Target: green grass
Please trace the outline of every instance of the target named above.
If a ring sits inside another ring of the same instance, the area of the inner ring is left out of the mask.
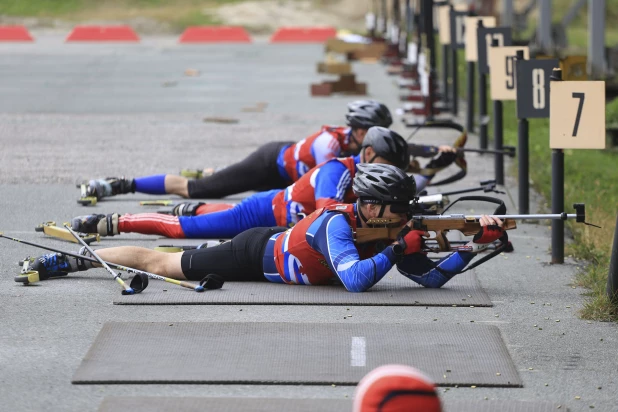
[[[235,3],[243,0],[87,0],[0,0],[0,15],[23,17],[58,18],[73,21],[80,21],[94,19],[121,20],[139,17],[151,18],[160,22],[169,23],[175,30],[180,31],[189,26],[198,25],[212,25],[221,23],[208,13],[204,11],[226,3]]]
[[[580,202],[586,203],[587,220],[603,227],[599,229],[568,221],[567,226],[575,240],[567,246],[566,253],[587,263],[574,280],[574,284],[589,289],[585,294],[587,298],[581,313],[581,318],[604,321],[618,321],[618,301],[611,302],[606,293],[606,288],[611,250],[618,208],[618,151],[609,147],[605,150],[565,150],[565,205],[568,209],[573,203]],[[533,182],[533,187],[549,201],[551,197],[551,150],[549,146],[549,119],[529,119],[530,139],[530,177]],[[517,145],[517,123],[515,102],[504,102],[504,144]],[[459,96],[463,99],[466,95],[466,64],[463,54],[459,55]],[[579,39],[581,45],[582,32],[587,35],[586,28],[580,25],[586,21],[584,16],[579,18],[566,34],[571,38]],[[618,124],[618,99],[606,105],[606,124]],[[608,16],[615,16],[618,11],[618,0],[608,0]],[[606,39],[618,39],[618,29],[608,25]],[[492,102],[488,100],[488,108],[491,116]],[[477,90],[475,107],[478,108],[478,92]],[[493,131],[490,125],[490,140]]]

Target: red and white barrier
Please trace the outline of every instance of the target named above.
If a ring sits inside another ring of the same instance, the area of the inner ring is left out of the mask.
[[[30,42],[34,41],[28,30],[23,26],[0,26],[0,42]]]
[[[247,31],[243,27],[233,26],[196,26],[192,27],[188,27],[181,36],[178,43],[249,43],[252,41]]]
[[[336,37],[337,32],[335,28],[331,27],[282,27],[277,30],[270,39],[270,43],[321,43],[331,38]]]
[[[131,27],[127,26],[76,26],[66,39],[67,42],[139,42],[139,37]]]

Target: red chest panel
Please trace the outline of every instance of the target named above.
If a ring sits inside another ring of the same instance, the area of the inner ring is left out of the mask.
[[[320,209],[315,211],[303,219],[291,229],[278,237],[275,243],[274,250],[275,261],[277,269],[284,282],[294,284],[310,284],[315,285],[326,284],[334,275],[328,266],[323,255],[319,253],[310,246],[306,240],[306,234],[308,229],[315,220],[327,210],[335,210],[348,216],[348,221],[354,231],[356,227],[356,218],[354,214],[354,207],[351,203],[347,205],[335,205]]]
[[[302,168],[310,169],[316,166],[316,160],[312,153],[312,148],[317,138],[325,132],[330,134],[338,143],[342,151],[347,149],[347,132],[348,128],[342,127],[337,127],[323,126],[320,131],[287,148],[284,153],[283,157],[286,171],[294,183],[303,175],[299,173],[298,163],[302,163]]]
[[[310,214],[316,210],[315,185],[315,175],[325,162],[315,167],[303,176],[295,183],[277,194],[273,200],[273,212],[278,226],[288,227],[292,224],[296,223],[294,216],[299,211],[305,214]],[[354,178],[356,170],[356,165],[354,157],[346,157],[331,161],[338,161],[345,165],[349,172],[352,179]],[[356,197],[353,192],[350,185],[344,194],[344,203],[352,203],[356,201]]]

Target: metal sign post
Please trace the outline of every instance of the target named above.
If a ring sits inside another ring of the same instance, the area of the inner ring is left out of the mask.
[[[549,91],[550,79],[553,69],[559,67],[559,61],[555,59],[525,60],[523,51],[518,51],[516,65],[517,87],[517,97],[518,137],[518,170],[519,190],[518,194],[520,214],[530,214],[529,207],[529,129],[528,118],[549,118]]]
[[[464,18],[468,15],[468,11],[457,11],[454,6],[451,6],[450,15],[450,19],[451,49],[452,53],[451,62],[452,67],[451,71],[452,79],[452,92],[451,111],[454,117],[458,115],[458,49],[465,49],[465,40],[464,42],[465,31]]]
[[[465,33],[465,55],[467,63],[467,110],[466,127],[469,132],[474,132],[475,102],[475,87],[476,61],[478,60],[477,43],[477,30],[478,22],[482,21],[484,27],[495,27],[496,21],[495,17],[489,16],[481,17],[464,17]]]
[[[550,88],[550,147],[552,151],[552,211],[562,210],[564,205],[564,154],[563,149],[605,149],[605,81],[562,81],[562,70],[554,69],[551,79]],[[564,222],[552,222],[552,263],[559,264],[564,263]]]
[[[516,82],[515,65],[516,53],[520,50],[524,53],[524,57],[528,59],[529,51],[528,47],[516,47],[512,46],[504,47],[499,47],[499,41],[496,39],[492,39],[492,47],[488,51],[489,58],[488,59],[491,69],[490,83],[491,89],[491,97],[494,103],[494,135],[495,151],[503,151],[503,106],[502,101],[507,100],[516,100]],[[497,184],[504,185],[504,157],[500,154],[495,154],[495,179]]]
[[[506,27],[490,28],[485,28],[483,20],[478,21],[477,36],[477,44],[479,79],[479,115],[480,119],[479,124],[480,149],[487,149],[488,145],[488,127],[489,119],[487,111],[487,74],[489,74],[489,68],[487,59],[488,53],[488,49],[491,45],[493,40],[497,40],[501,46],[508,46],[512,45],[511,29]]]

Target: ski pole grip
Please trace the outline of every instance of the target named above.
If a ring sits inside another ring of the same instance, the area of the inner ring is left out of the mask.
[[[572,205],[576,212],[576,222],[581,223],[585,223],[585,204],[583,203],[576,203]]]

